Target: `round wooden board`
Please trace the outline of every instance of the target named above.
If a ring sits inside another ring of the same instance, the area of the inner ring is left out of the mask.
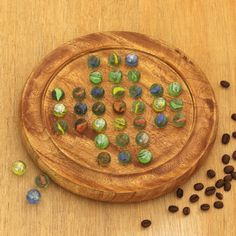
[[[200,69],[194,65],[190,59],[178,49],[171,48],[160,42],[138,33],[124,32],[107,32],[103,33],[96,33],[81,37],[63,45],[49,54],[33,72],[27,82],[22,96],[21,115],[24,142],[31,156],[41,170],[45,172],[57,183],[63,187],[77,194],[97,200],[113,202],[132,202],[152,199],[174,189],[189,179],[206,157],[214,142],[217,129],[217,110],[213,91],[207,79]],[[135,156],[140,149],[135,142],[136,131],[132,124],[134,116],[130,110],[133,100],[127,93],[124,99],[128,108],[124,116],[128,122],[128,128],[124,131],[130,135],[130,143],[127,148],[132,154],[132,163],[123,167],[116,158],[119,150],[115,144],[115,137],[117,133],[113,130],[112,122],[116,116],[112,110],[113,99],[111,93],[112,84],[108,80],[108,73],[111,69],[107,62],[108,55],[112,52],[117,52],[122,58],[122,63],[119,68],[124,74],[121,84],[128,89],[132,83],[127,80],[127,74],[130,68],[125,65],[124,58],[127,53],[134,52],[139,56],[139,63],[137,68],[141,73],[141,78],[139,83],[143,89],[142,100],[146,103],[146,110],[144,114],[147,121],[146,130],[151,138],[149,149],[153,154],[153,161],[147,165],[139,164]],[[88,79],[90,70],[87,65],[87,57],[92,54],[99,56],[102,64],[98,70],[103,74],[104,79],[102,84],[106,92],[103,101],[106,105],[106,112],[104,116],[108,124],[106,132],[112,144],[105,150],[111,154],[111,164],[107,167],[102,167],[97,164],[96,157],[101,150],[96,149],[93,141],[96,134],[91,130],[91,121],[97,117],[91,112],[91,107],[94,102],[90,95],[91,84]],[[153,121],[155,114],[151,107],[153,99],[148,90],[153,83],[161,83],[165,90],[164,96],[169,103],[171,98],[166,91],[169,82],[178,81],[183,85],[183,91],[180,97],[184,103],[183,113],[187,114],[187,124],[182,128],[175,128],[172,123],[174,114],[168,106],[165,112],[168,116],[170,121],[165,129],[156,128]],[[78,118],[72,110],[76,102],[72,96],[72,89],[81,85],[86,88],[87,96],[85,100],[89,108],[86,117],[89,122],[89,130],[83,135],[78,135],[74,130],[74,123]],[[57,119],[53,116],[52,110],[56,103],[51,97],[51,92],[56,86],[64,89],[66,96],[62,102],[67,106],[68,112],[64,119],[69,123],[69,129],[67,134],[59,136],[54,133],[52,128],[54,123]]]

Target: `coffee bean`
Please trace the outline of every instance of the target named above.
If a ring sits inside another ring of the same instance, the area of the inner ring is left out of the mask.
[[[149,227],[151,225],[151,221],[147,219],[146,219],[142,221],[141,224],[142,227],[145,228]]]
[[[227,182],[224,183],[224,191],[230,191],[231,189],[231,183],[227,181]]]
[[[232,181],[232,176],[233,175],[229,174],[225,176],[224,179],[225,182],[229,182]]]
[[[236,151],[234,151],[232,155],[232,157],[235,161],[236,159]]]
[[[201,210],[204,211],[208,211],[210,209],[210,205],[208,204],[202,204],[200,207]]]
[[[228,164],[230,160],[230,156],[228,154],[224,154],[222,157],[222,160],[223,164]]]
[[[179,188],[178,188],[176,192],[176,196],[179,198],[182,198],[184,193],[183,194],[183,189]]]
[[[197,183],[194,185],[194,189],[197,191],[199,191],[203,189],[204,187],[205,186],[201,183]]]
[[[199,196],[196,194],[192,194],[189,199],[190,202],[193,203],[197,202],[199,200]]]
[[[236,131],[232,132],[232,137],[235,138],[236,138]]]
[[[220,81],[220,85],[224,88],[228,88],[230,85],[231,84],[227,81],[225,80],[221,80],[223,81]]]
[[[180,209],[178,207],[174,205],[170,205],[168,208],[169,212],[174,213],[178,211]]]
[[[214,170],[210,169],[207,171],[207,176],[210,178],[214,178],[216,174]]]
[[[226,133],[222,135],[222,140],[221,138],[222,144],[228,144],[230,140],[230,135]]]
[[[219,192],[218,193],[217,191],[216,196],[219,200],[223,200],[223,194]]]
[[[231,120],[232,118],[235,122],[236,120],[236,113],[233,113],[231,116]]]
[[[189,215],[190,213],[190,208],[188,207],[184,207],[183,210],[183,214],[185,215]]]
[[[231,175],[234,180],[236,180],[236,172],[232,172]]]
[[[222,179],[220,179],[216,181],[215,186],[215,187],[220,188],[224,186],[224,180]]]
[[[214,206],[216,209],[220,209],[224,207],[224,205],[222,201],[215,201],[214,204]]]
[[[217,189],[213,186],[209,186],[211,187],[207,187],[205,190],[205,194],[206,196],[210,196],[214,194],[216,190]]]
[[[233,172],[234,171],[234,167],[230,165],[227,165],[229,166],[224,167],[224,172],[227,174],[229,174]]]

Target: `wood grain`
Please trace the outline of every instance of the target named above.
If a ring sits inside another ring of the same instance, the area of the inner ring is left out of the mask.
[[[235,139],[228,145],[224,146],[220,145],[220,138],[223,132],[231,132],[236,129],[235,124],[229,117],[231,113],[236,111],[235,97],[236,75],[236,30],[236,3],[232,0],[200,0],[132,1],[68,1],[64,0],[52,1],[14,1],[1,0],[0,5],[0,44],[1,48],[0,59],[1,63],[0,72],[0,89],[2,120],[0,124],[1,138],[1,163],[0,167],[1,179],[1,185],[0,198],[1,202],[0,221],[0,231],[2,235],[54,235],[156,235],[168,236],[173,235],[224,235],[231,236],[236,234],[236,228],[234,222],[236,211],[235,200],[236,188],[234,183],[231,192],[224,194],[225,209],[219,211],[212,209],[207,213],[199,212],[199,204],[205,202],[213,203],[215,197],[207,198],[200,192],[201,202],[192,205],[187,202],[194,183],[201,181],[206,185],[211,185],[215,181],[206,179],[205,173],[208,168],[214,168],[217,172],[217,179],[223,175],[222,165],[220,161],[222,153],[231,153],[235,148]],[[46,191],[42,191],[43,196],[41,204],[35,207],[29,206],[25,201],[24,197],[27,190],[33,187],[34,177],[39,171],[28,156],[21,142],[19,124],[18,110],[21,93],[27,78],[33,67],[37,66],[43,56],[63,43],[69,40],[89,33],[110,30],[123,30],[140,32],[162,40],[183,50],[203,70],[214,89],[219,110],[219,128],[216,142],[209,157],[200,170],[184,185],[185,195],[183,199],[179,200],[171,193],[155,200],[132,204],[108,204],[85,199],[72,194],[52,183]],[[12,162],[17,159],[23,159],[28,164],[28,172],[21,178],[12,175],[9,169]],[[191,216],[183,217],[180,211],[177,215],[169,215],[166,209],[168,205],[174,203],[181,208],[187,205],[191,206]],[[141,229],[140,220],[149,217],[153,223],[149,229]],[[227,90],[221,89],[218,82],[222,79],[228,79],[231,83],[231,87]]]

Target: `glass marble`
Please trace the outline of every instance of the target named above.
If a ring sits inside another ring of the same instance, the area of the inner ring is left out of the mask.
[[[185,126],[186,122],[186,118],[185,114],[181,113],[176,113],[173,119],[173,125],[176,127],[181,127]]]
[[[102,152],[100,153],[99,153],[97,157],[97,161],[100,166],[105,167],[109,165],[111,161],[111,157],[109,153],[107,152]]]
[[[74,112],[78,115],[85,115],[87,111],[87,105],[84,103],[77,103],[74,107]]]
[[[64,91],[60,88],[55,88],[52,92],[52,98],[57,101],[60,101],[64,99],[65,95]]]
[[[94,55],[90,55],[88,58],[88,67],[92,68],[96,68],[100,66],[100,58]]]
[[[130,70],[128,73],[128,80],[131,82],[135,83],[139,82],[141,75],[139,71],[135,70]]]
[[[146,149],[142,149],[139,153],[138,151],[137,157],[138,161],[142,164],[147,164],[151,162],[152,158],[152,153],[150,151]]]
[[[116,138],[116,145],[120,147],[125,147],[129,144],[130,140],[129,135],[125,133],[121,133],[117,135]]]
[[[92,126],[93,130],[94,130],[99,133],[103,132],[103,130],[104,132],[107,126],[107,123],[105,119],[101,118],[98,118],[94,120],[92,124]]]
[[[60,120],[54,123],[54,127],[52,128],[54,128],[54,132],[59,135],[63,135],[67,132],[68,128],[68,125],[66,121],[64,120]]]
[[[20,161],[16,161],[12,163],[12,168],[11,168],[13,173],[16,175],[21,176],[25,174],[27,166],[26,165],[24,162],[19,160]]]
[[[113,97],[118,99],[124,97],[125,93],[125,88],[121,86],[114,86],[112,89],[112,93]]]
[[[170,96],[176,97],[180,95],[182,91],[182,85],[180,83],[176,82],[173,82],[169,84],[168,88],[168,92]]]
[[[162,113],[160,113],[155,117],[154,121],[155,125],[160,128],[164,128],[167,124],[168,123],[168,119],[166,115]]]
[[[109,72],[108,78],[109,76],[109,81],[115,84],[117,84],[121,82],[122,80],[122,76],[123,76],[121,71],[113,71]]]
[[[141,116],[139,116],[135,117],[135,119],[133,120],[133,124],[136,129],[140,129],[140,130],[145,128],[146,126],[146,122],[145,118]]]
[[[152,84],[149,90],[152,95],[156,97],[161,97],[163,95],[164,91],[163,86],[159,84],[155,84],[157,83],[153,84]]]
[[[53,112],[54,116],[59,117],[64,117],[66,115],[67,111],[67,110],[64,104],[59,103],[55,105],[54,108]]]
[[[107,135],[103,134],[98,134],[95,138],[95,146],[100,149],[106,149],[109,145],[109,139]]]
[[[26,197],[27,201],[31,204],[35,204],[39,203],[39,202],[41,198],[41,193],[36,189],[32,189],[28,191]]]
[[[103,77],[101,73],[97,71],[94,71],[90,73],[89,78],[90,82],[96,85],[100,84],[102,82],[103,78]]]
[[[127,127],[127,123],[125,119],[122,117],[119,117],[115,118],[115,119],[113,123],[115,130],[121,131],[125,129]]]
[[[111,53],[108,58],[108,64],[112,66],[119,66],[121,63],[121,57],[116,53]]]
[[[142,95],[142,88],[140,86],[134,85],[130,87],[129,92],[130,96],[135,99],[140,98]]]
[[[143,114],[145,110],[145,103],[141,101],[134,101],[132,105],[131,111],[136,114]]]
[[[162,97],[157,97],[159,98],[155,98],[153,101],[152,108],[153,106],[154,111],[159,112],[161,112],[165,110],[166,106],[166,100]]]
[[[104,114],[106,110],[106,108],[104,104],[105,103],[99,102],[95,102],[97,103],[94,103],[92,107],[92,111],[95,115],[100,116]]]
[[[114,112],[118,114],[122,114],[125,113],[126,109],[126,103],[123,101],[115,101],[112,106]]]
[[[82,134],[86,131],[88,127],[88,123],[85,119],[81,118],[79,119],[75,122],[75,131],[80,134]]]
[[[127,66],[134,67],[138,65],[138,56],[135,54],[133,53],[129,53],[131,54],[126,55],[126,57],[125,61]]]
[[[118,153],[118,160],[121,164],[125,165],[131,162],[132,157],[131,156],[130,152],[125,150],[126,151],[122,151]]]
[[[150,136],[145,132],[141,131],[142,132],[139,132],[136,136],[135,140],[137,145],[141,146],[142,147],[147,147],[149,144],[150,140]]]
[[[78,88],[74,88],[72,94],[72,95],[76,100],[81,101],[85,98],[86,94],[85,89],[80,87],[76,87]]]
[[[102,87],[96,86],[91,89],[91,93],[90,93],[92,97],[96,99],[100,99],[104,97],[105,91]]]
[[[37,187],[42,188],[47,188],[49,184],[49,179],[48,175],[45,174],[41,174],[35,177],[35,183]]]
[[[175,111],[179,111],[182,110],[183,106],[183,101],[180,99],[172,99],[170,102],[170,106],[171,110]]]

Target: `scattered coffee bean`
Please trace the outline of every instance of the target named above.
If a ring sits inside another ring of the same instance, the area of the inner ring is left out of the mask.
[[[182,198],[184,193],[183,190],[184,189],[178,188],[176,192],[176,196],[179,198]]]
[[[178,207],[174,205],[170,205],[168,208],[169,212],[174,213],[178,211],[180,209]]]
[[[228,144],[230,140],[230,135],[226,133],[222,135],[222,140],[221,138],[222,144]]]
[[[216,188],[220,188],[224,186],[224,180],[222,179],[220,179],[216,181],[215,186]]]
[[[216,174],[214,170],[210,169],[207,171],[207,176],[210,178],[214,178]]]
[[[193,203],[197,202],[199,200],[199,196],[196,194],[192,194],[189,199],[190,202]]]
[[[236,131],[232,132],[232,137],[235,138],[236,138]]]
[[[233,113],[231,116],[231,120],[232,118],[235,122],[236,120],[236,113]]]
[[[236,159],[236,152],[235,150],[232,154],[232,157],[235,161]]]
[[[194,184],[194,190],[199,191],[203,189],[204,187],[205,186],[201,183],[198,183]]]
[[[220,85],[224,88],[228,88],[230,85],[231,84],[227,81],[225,80],[221,80],[223,81],[220,81]]]
[[[224,167],[224,172],[227,174],[229,174],[233,172],[234,171],[234,167],[230,165],[227,165],[229,166]]]
[[[142,221],[141,224],[142,227],[145,228],[149,227],[151,225],[151,221],[147,219],[146,219]]]
[[[222,160],[223,164],[228,164],[230,160],[230,156],[228,154],[224,154],[222,157]]]
[[[208,204],[202,204],[200,207],[201,210],[204,211],[208,211],[210,209],[210,205]]]
[[[227,182],[224,183],[224,191],[230,191],[231,189],[231,183],[227,181]]]
[[[223,194],[219,192],[216,192],[216,196],[219,200],[223,200]]]
[[[233,175],[229,174],[225,176],[224,179],[225,182],[229,182],[232,181],[232,176]]]
[[[185,215],[189,215],[190,213],[190,208],[188,207],[184,207],[183,210],[183,214]]]
[[[216,209],[220,209],[224,207],[224,205],[222,201],[215,201],[214,204],[214,206]]]
[[[206,196],[210,196],[214,194],[216,190],[217,189],[213,186],[209,186],[211,187],[207,187],[205,190],[205,194]]]
[[[236,172],[232,172],[231,175],[234,180],[236,180]]]

